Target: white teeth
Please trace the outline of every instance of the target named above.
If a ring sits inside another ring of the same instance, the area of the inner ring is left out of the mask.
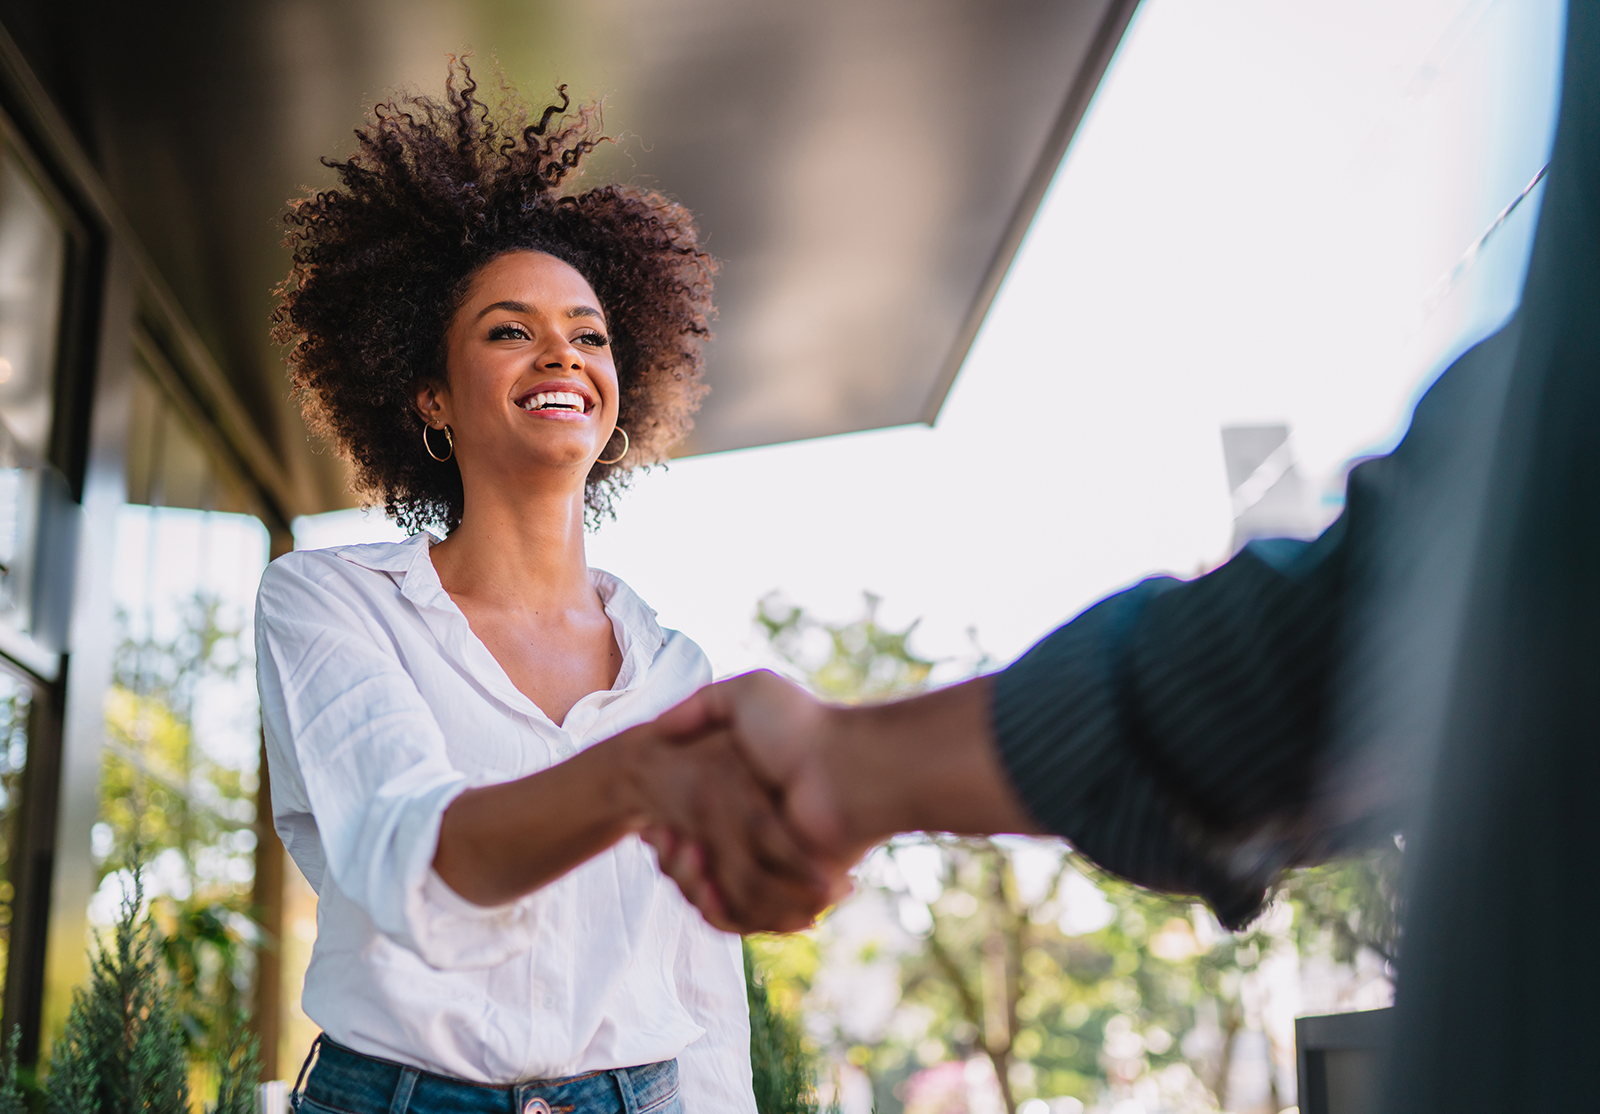
[[[532,411],[544,408],[560,408],[582,413],[585,409],[585,401],[581,395],[573,392],[541,392],[524,400],[522,406],[525,410]]]

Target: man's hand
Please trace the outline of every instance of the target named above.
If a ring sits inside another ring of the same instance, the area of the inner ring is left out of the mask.
[[[721,732],[738,751],[777,809],[796,849],[808,858],[812,875],[833,899],[848,892],[848,870],[875,844],[899,831],[942,830],[974,834],[1038,831],[1010,785],[996,752],[989,720],[989,682],[986,677],[894,704],[852,708],[827,706],[770,672],[755,672],[706,687],[650,726],[667,736],[687,739]],[[749,872],[718,872],[713,865],[721,855],[759,864],[762,856],[732,847],[725,840],[742,838],[748,847],[777,844],[763,826],[737,836],[737,825],[721,824],[714,835],[702,820],[647,834],[659,852],[663,869],[711,921],[746,931],[785,930],[786,925],[811,920],[824,906],[783,906],[784,895],[803,896],[800,892],[769,890],[760,898],[739,889],[753,879]]]
[[[688,734],[713,730],[727,731],[760,782],[769,788],[782,806],[784,821],[813,856],[850,866],[878,840],[878,835],[855,832],[852,818],[846,815],[847,798],[836,781],[846,773],[836,751],[847,729],[847,709],[822,704],[798,686],[769,671],[755,671],[704,688],[656,722],[664,728]]]
[[[614,741],[627,748],[630,791],[643,805],[645,824],[640,834],[658,850],[663,867],[713,926],[726,931],[795,931],[809,926],[819,911],[840,897],[836,876],[819,868],[780,818],[774,794],[757,777],[727,731],[700,722],[696,733],[674,730],[660,721],[628,731]]]

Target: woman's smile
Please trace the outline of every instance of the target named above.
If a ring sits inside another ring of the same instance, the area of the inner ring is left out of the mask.
[[[522,250],[505,253],[479,268],[448,332],[447,383],[421,383],[417,402],[423,418],[450,428],[465,487],[498,482],[514,474],[517,491],[527,491],[528,468],[554,468],[548,475],[571,487],[573,498],[581,499],[587,473],[573,467],[589,468],[606,447],[616,421],[619,395],[615,367],[599,299],[583,276],[568,264],[542,252]]]
[[[515,403],[519,408],[539,418],[572,421],[585,421],[596,406],[591,392],[579,382],[568,380],[555,380],[540,383],[522,394]]]

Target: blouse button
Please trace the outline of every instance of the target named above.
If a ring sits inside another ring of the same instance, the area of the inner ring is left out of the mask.
[[[557,749],[557,753],[560,758],[565,759],[572,757],[575,753],[575,748],[570,744],[563,743]]]
[[[554,1009],[556,1005],[556,996],[553,994],[545,994],[542,1000],[543,1006],[547,1009]]]
[[[544,1098],[537,1097],[529,1099],[522,1108],[522,1114],[551,1114],[551,1108]]]

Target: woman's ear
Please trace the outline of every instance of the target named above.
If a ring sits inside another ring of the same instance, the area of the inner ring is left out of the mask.
[[[419,381],[414,390],[414,402],[417,412],[425,423],[437,427],[449,424],[447,406],[448,392],[438,384],[431,381]]]

